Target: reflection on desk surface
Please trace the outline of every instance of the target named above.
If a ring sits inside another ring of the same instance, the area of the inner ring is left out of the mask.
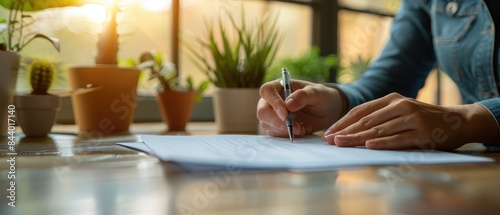
[[[457,152],[495,158],[495,163],[431,165],[414,165],[406,163],[387,166],[369,166],[353,168],[344,168],[327,171],[301,173],[290,171],[266,171],[232,172],[223,171],[191,172],[179,168],[173,163],[165,163],[150,155],[116,145],[115,142],[136,141],[138,133],[164,134],[164,124],[134,125],[130,133],[92,138],[86,138],[75,134],[74,127],[56,126],[56,133],[43,138],[25,138],[19,133],[16,146],[17,155],[10,155],[6,144],[0,145],[0,175],[1,193],[5,196],[10,196],[9,183],[15,182],[15,208],[8,205],[10,198],[0,198],[0,214],[498,214],[500,210],[500,153],[479,151],[473,149]],[[213,134],[213,125],[200,123],[192,126],[192,134]],[[14,170],[15,180],[6,177]],[[6,161],[15,156],[15,165]]]

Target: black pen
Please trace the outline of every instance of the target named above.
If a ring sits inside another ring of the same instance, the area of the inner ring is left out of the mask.
[[[287,69],[286,68],[282,68],[282,78],[281,83],[284,89],[284,101],[290,95],[292,91],[291,88],[291,78],[289,73]],[[286,125],[288,129],[288,131],[289,137],[292,142],[294,141],[294,125],[293,114],[288,111],[287,117],[286,120]]]

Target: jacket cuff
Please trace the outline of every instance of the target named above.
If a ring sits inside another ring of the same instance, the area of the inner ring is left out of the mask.
[[[486,108],[495,120],[497,127],[497,129],[500,133],[500,126],[499,121],[500,123],[500,98],[495,98],[491,99],[485,100],[478,102],[476,102]]]

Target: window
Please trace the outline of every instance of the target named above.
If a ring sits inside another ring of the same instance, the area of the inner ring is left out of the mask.
[[[43,40],[35,41],[23,50],[23,54],[39,56],[51,56],[62,60],[67,66],[78,65],[89,65],[94,63],[94,57],[96,53],[97,36],[105,19],[105,7],[96,5],[87,5],[80,7],[71,7],[46,10],[33,14],[36,20],[29,29],[38,32],[58,38],[62,44],[60,54]],[[137,59],[142,52],[150,50],[156,50],[164,54],[166,60],[172,60],[172,16],[171,1],[165,0],[127,0],[122,3],[118,19],[118,30],[120,35],[118,59],[125,59],[130,58]],[[246,16],[250,18],[261,16],[266,13],[279,14],[278,25],[283,36],[283,43],[277,57],[297,55],[309,49],[311,42],[311,18],[312,10],[305,6],[274,1],[241,1],[244,5]],[[214,21],[225,8],[239,14],[240,1],[226,0],[185,0],[181,2],[180,21],[180,34],[205,34],[205,22]],[[198,70],[188,59],[183,46],[179,44],[179,71],[181,75],[192,75],[196,83],[205,78],[203,72]],[[161,120],[159,114],[151,116],[151,113],[160,113],[150,108],[157,108],[153,97],[140,98],[141,105],[145,105],[143,112],[150,115],[139,121],[148,120]],[[154,88],[149,83],[139,87],[139,92],[144,95],[155,95]],[[209,113],[193,113],[194,117],[203,120],[210,120]],[[19,91],[27,91],[29,87],[20,81],[17,86]],[[199,110],[210,111],[208,98],[208,103],[199,104],[208,108],[195,108],[195,112]],[[8,11],[0,7],[0,16],[7,16]],[[72,117],[70,113],[61,113],[60,118],[65,116]],[[64,105],[70,105],[70,101],[65,101]],[[137,116],[142,117],[140,112]]]
[[[341,59],[341,63],[345,65],[349,61],[358,56],[369,57],[376,57],[389,37],[389,29],[392,21],[392,17],[397,11],[401,2],[400,0],[338,0],[341,9],[338,14],[339,24],[339,51]],[[417,99],[421,101],[433,104],[452,105],[461,103],[460,95],[454,82],[442,71],[435,70],[431,72],[424,87],[419,92]]]
[[[260,0],[247,1],[221,0],[181,0],[180,21],[180,34],[205,34],[204,23],[215,20],[224,9],[229,9],[235,13],[239,13],[240,2],[244,4],[246,14],[249,19],[266,13],[279,14],[278,24],[284,40],[277,58],[298,55],[309,49],[312,43],[319,46],[323,54],[338,53],[343,65],[358,56],[376,58],[388,37],[389,27],[392,20],[391,15],[396,13],[400,0],[279,0],[270,1]],[[105,10],[102,6],[87,5],[80,7],[72,7],[53,9],[35,13],[36,20],[30,29],[61,39],[61,54],[44,41],[36,41],[25,48],[22,54],[50,56],[62,59],[68,66],[93,64],[96,52],[97,36],[105,16]],[[172,60],[172,15],[171,0],[125,0],[119,19],[120,49],[118,55],[119,59],[136,58],[144,51],[157,50],[164,54],[166,60]],[[435,73],[429,77],[426,87],[419,94],[419,99],[431,103],[454,104],[460,102],[456,87],[447,76],[439,76]],[[192,75],[197,83],[206,77],[187,58],[185,48],[179,44],[179,71],[181,75]],[[212,120],[210,96],[193,112],[193,119]],[[154,90],[149,83],[139,90],[141,94],[154,95]],[[145,98],[141,101],[156,109],[154,98]],[[445,101],[437,101],[436,91],[448,94]],[[159,115],[149,115],[146,120],[161,120]],[[26,90],[27,86],[19,81],[17,90]],[[0,7],[0,17],[5,17],[8,13],[5,9]],[[139,112],[155,113],[155,110],[146,109]]]

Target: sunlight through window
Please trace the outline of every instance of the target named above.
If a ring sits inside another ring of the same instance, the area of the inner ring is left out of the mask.
[[[146,10],[155,12],[159,11],[170,10],[172,2],[172,0],[144,0],[142,1],[141,2],[141,6]]]

